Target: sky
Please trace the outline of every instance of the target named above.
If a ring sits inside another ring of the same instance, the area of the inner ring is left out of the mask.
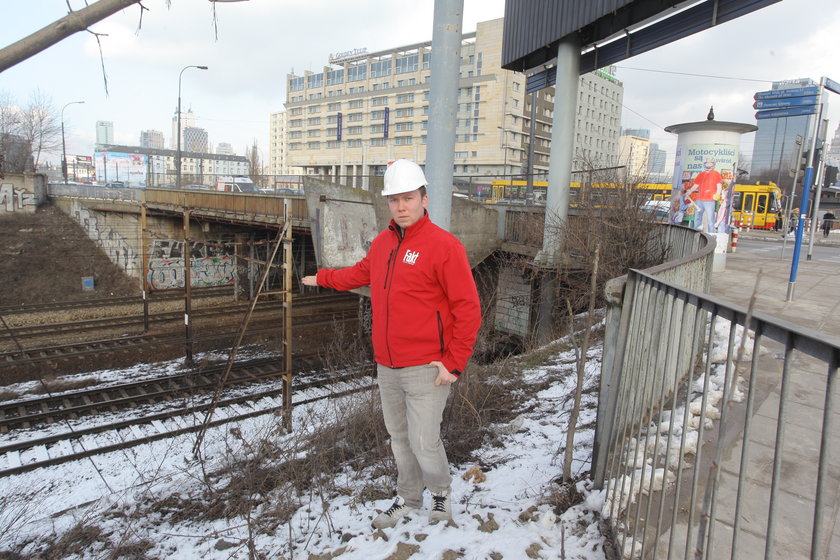
[[[330,54],[364,47],[370,52],[432,39],[434,0],[384,3],[379,0],[335,1],[254,0],[216,4],[216,28],[213,21],[213,4],[199,0],[147,0],[140,29],[140,10],[136,5],[91,27],[100,36],[102,62],[94,34],[80,32],[0,74],[0,88],[23,106],[36,88],[49,95],[57,109],[72,101],[86,101],[64,110],[68,154],[92,154],[97,120],[113,121],[115,143],[137,145],[141,129],[161,130],[168,144],[178,98],[178,75],[186,65],[207,65],[209,70],[187,69],[181,76],[182,111],[193,110],[198,125],[208,130],[212,146],[228,141],[239,155],[255,142],[267,157],[270,113],[284,109],[286,74],[322,70]],[[617,76],[624,84],[623,128],[650,128],[652,140],[673,155],[677,137],[663,130],[669,125],[704,120],[712,105],[718,120],[754,124],[753,93],[771,88],[771,81],[808,77],[817,80],[823,75],[840,82],[840,61],[833,52],[840,29],[840,4],[834,0],[784,0],[767,8],[618,64]],[[5,1],[0,26],[0,46],[8,45],[66,15],[66,0]],[[504,16],[504,0],[464,0],[463,31],[474,31],[477,22]],[[830,99],[830,137],[840,121],[840,99]],[[742,152],[752,154],[752,133],[742,140]],[[68,0],[74,9],[84,8],[84,0]],[[109,83],[106,95],[102,63]]]

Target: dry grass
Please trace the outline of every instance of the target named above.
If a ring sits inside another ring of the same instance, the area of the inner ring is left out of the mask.
[[[95,378],[91,377],[78,379],[66,379],[58,380],[53,376],[44,377],[30,392],[33,394],[51,394],[75,390],[82,389],[98,384],[100,382]]]

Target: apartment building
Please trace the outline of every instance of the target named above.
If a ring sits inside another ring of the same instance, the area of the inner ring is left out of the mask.
[[[271,161],[278,157],[278,165],[298,166],[311,174],[346,177],[343,182],[366,188],[365,176],[382,175],[388,162],[403,157],[425,164],[429,108],[431,41],[370,53],[361,48],[331,56],[322,71],[287,75],[287,99],[285,105],[285,158],[279,153],[281,142],[274,140],[274,115],[272,119]],[[503,18],[479,23],[475,32],[463,34],[454,163],[454,175],[502,176],[526,173],[530,159],[534,173],[548,170],[554,95],[553,86],[529,95],[524,74],[501,69]],[[605,70],[580,77],[578,117],[575,151],[578,159],[612,165],[616,162],[623,90],[621,83]]]
[[[102,145],[113,144],[114,126],[112,121],[96,121],[96,145]]]
[[[163,132],[155,130],[144,130],[140,132],[140,146],[142,147],[158,149],[164,149],[165,145]]]
[[[286,138],[286,111],[280,111],[271,114],[270,119],[269,142],[269,153],[268,172],[272,175],[298,175],[306,173],[303,168],[288,165],[288,146]]]
[[[617,164],[623,168],[623,179],[631,181],[642,181],[646,179],[648,173],[650,150],[651,144],[649,138],[641,136],[625,134],[619,137],[619,151]]]

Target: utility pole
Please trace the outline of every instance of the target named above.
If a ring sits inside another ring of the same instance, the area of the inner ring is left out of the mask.
[[[184,71],[189,68],[196,68],[202,70],[208,70],[207,66],[190,65],[183,68],[179,73],[178,86],[177,117],[177,137],[176,162],[176,187],[181,188],[181,138],[182,134],[181,125],[181,78]]]
[[[193,353],[193,346],[191,316],[191,242],[189,233],[190,223],[190,210],[185,208],[183,218],[184,263],[185,299],[185,313],[184,317],[185,321],[185,364],[189,367],[194,366]]]
[[[65,136],[64,121],[64,111],[69,105],[76,104],[83,104],[85,101],[74,101],[66,104],[62,107],[61,114],[61,125],[62,147],[62,172],[64,183],[66,186],[68,182],[67,166],[66,153]]]

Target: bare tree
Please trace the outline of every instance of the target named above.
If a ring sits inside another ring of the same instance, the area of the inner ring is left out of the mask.
[[[138,4],[141,0],[99,0],[80,10],[72,11],[66,16],[50,24],[38,31],[0,50],[0,73],[5,70],[25,60],[64,39],[80,31],[84,31],[91,25],[98,22],[131,5]]]
[[[51,98],[40,90],[35,90],[30,96],[29,103],[20,115],[20,135],[31,148],[35,169],[37,169],[43,153],[57,152],[61,146],[61,126],[60,117],[57,110],[53,104]]]
[[[246,158],[248,159],[250,166],[250,176],[253,182],[261,187],[261,188],[266,186],[261,184],[263,179],[262,174],[262,168],[261,159],[259,154],[259,150],[256,139],[254,139],[252,146],[246,150]]]
[[[57,145],[61,128],[56,112],[48,98],[37,90],[32,95],[29,106],[23,109],[8,92],[0,92],[0,172],[13,173],[21,173],[35,170],[36,163],[33,154],[36,148],[39,152],[54,149]]]

